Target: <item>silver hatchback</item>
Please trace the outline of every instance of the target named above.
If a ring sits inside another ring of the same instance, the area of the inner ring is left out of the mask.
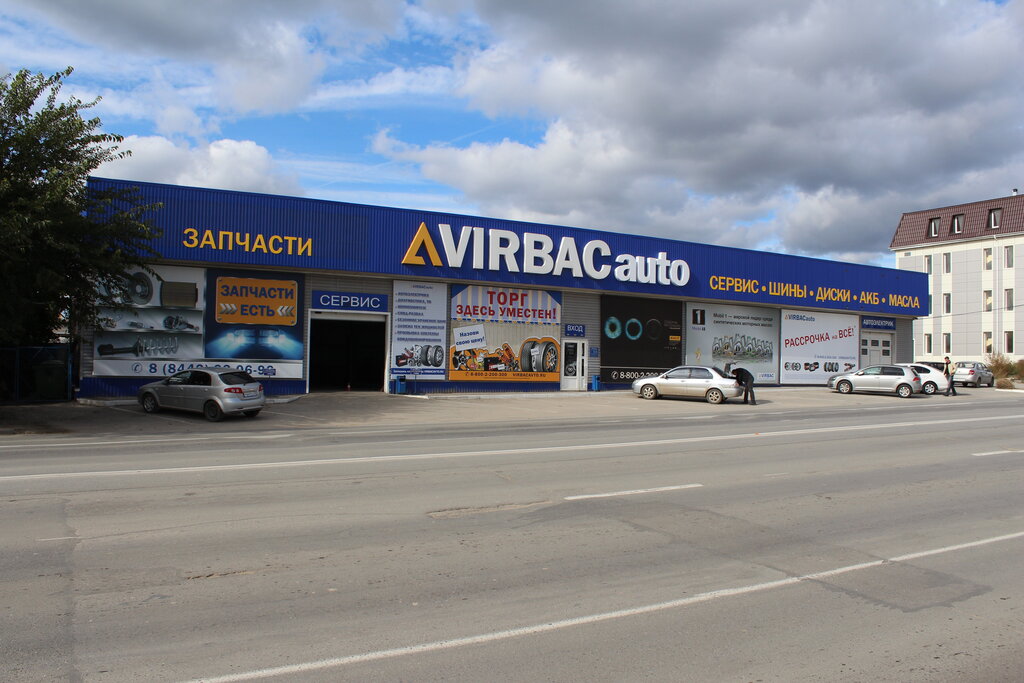
[[[164,408],[182,410],[202,413],[209,421],[219,421],[227,414],[241,414],[251,418],[256,416],[265,405],[264,387],[246,372],[228,368],[198,368],[179,372],[162,380],[143,385],[138,392],[138,401],[147,413],[152,413]]]
[[[894,393],[903,398],[910,398],[913,394],[922,392],[922,381],[914,368],[896,365],[877,365],[830,377],[827,383],[830,389],[846,394],[856,391],[887,393]]]
[[[736,380],[719,368],[707,366],[679,366],[656,376],[634,380],[632,387],[633,392],[642,398],[653,399],[663,396],[701,398],[712,404],[718,404],[728,399],[741,396],[743,390]]]

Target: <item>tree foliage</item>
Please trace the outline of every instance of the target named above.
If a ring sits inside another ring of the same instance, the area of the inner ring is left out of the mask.
[[[0,346],[30,345],[50,342],[64,330],[70,333],[96,325],[102,308],[120,308],[127,299],[124,272],[156,254],[149,243],[160,232],[146,221],[146,214],[159,206],[144,206],[135,191],[99,191],[87,185],[88,176],[104,162],[129,156],[131,152],[118,150],[123,137],[102,132],[99,118],[84,118],[82,114],[100,100],[84,102],[75,97],[60,97],[62,82],[73,72],[71,67],[49,77],[24,70],[0,78]]]

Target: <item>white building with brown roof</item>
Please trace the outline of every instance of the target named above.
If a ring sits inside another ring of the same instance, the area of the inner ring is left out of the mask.
[[[1015,190],[1010,196],[964,204],[903,213],[889,248],[895,253],[897,268],[927,273],[929,277],[930,316],[914,320],[914,356],[920,360],[933,360],[948,355],[954,360],[984,360],[988,353],[1004,354],[1012,360],[1024,358],[1024,317],[1015,315],[1017,296],[1024,296],[1024,262],[1016,263],[1018,258],[1024,258],[1024,197]]]

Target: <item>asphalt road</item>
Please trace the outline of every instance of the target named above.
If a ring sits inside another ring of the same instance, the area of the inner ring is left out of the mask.
[[[967,388],[957,397],[840,396],[823,390],[762,391],[756,407],[676,401],[644,402],[625,394],[420,400],[345,396],[273,405],[260,418],[210,424],[188,415],[145,416],[136,406],[65,407],[7,419],[0,449],[0,680],[9,681],[492,681],[1020,681],[1024,670],[1024,394]]]

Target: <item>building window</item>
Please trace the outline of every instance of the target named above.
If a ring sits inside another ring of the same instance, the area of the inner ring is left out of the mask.
[[[1013,336],[1013,331],[1006,331],[1004,334],[1004,352],[1008,354],[1014,353]]]
[[[933,272],[932,267],[932,255],[925,255],[925,261],[926,273],[930,275]]]
[[[988,214],[988,227],[991,229],[997,229],[1000,227],[1001,219],[1001,208],[990,210]]]
[[[951,232],[954,234],[959,234],[963,232],[964,218],[964,214],[957,214],[952,217],[951,226]]]
[[[1014,248],[1012,245],[1004,246],[1004,268],[1014,268]]]
[[[940,218],[933,218],[929,220],[929,237],[937,237],[939,232]]]
[[[924,333],[924,354],[928,355],[932,354],[932,334],[928,333]]]
[[[984,311],[989,312],[993,311],[993,305],[992,290],[983,290],[983,301]]]
[[[943,273],[951,273],[951,255],[948,251],[942,254],[943,258]]]
[[[984,270],[992,270],[993,266],[993,252],[992,248],[985,248],[983,252]]]
[[[983,348],[985,354],[992,354],[993,350],[993,337],[992,332],[985,331],[987,332],[983,332]]]
[[[951,293],[943,293],[943,313],[947,314],[951,313]]]
[[[951,353],[951,333],[943,333],[943,353],[947,354]]]
[[[1006,310],[1013,310],[1014,306],[1014,290],[1011,288],[1004,290],[1004,304]]]

